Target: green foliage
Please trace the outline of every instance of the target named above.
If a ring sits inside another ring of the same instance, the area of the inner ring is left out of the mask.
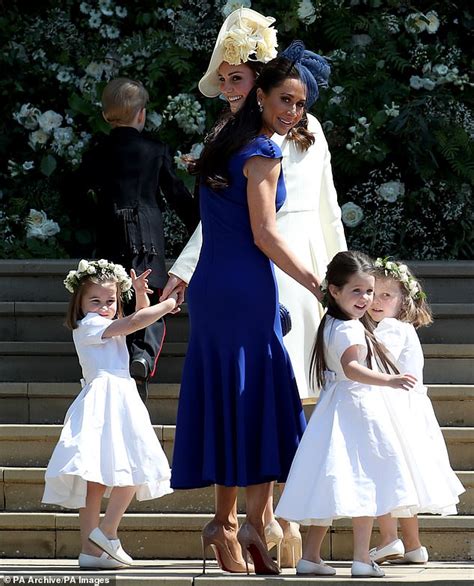
[[[355,226],[346,226],[349,245],[374,254],[390,254],[413,258],[472,258],[473,249],[473,219],[472,186],[474,174],[473,146],[474,126],[470,55],[473,16],[470,8],[453,0],[422,0],[412,4],[395,0],[306,0],[305,6],[314,8],[305,15],[299,12],[300,1],[252,0],[251,8],[276,18],[280,50],[299,37],[307,47],[328,57],[333,68],[329,88],[323,92],[313,110],[323,125],[331,149],[333,173],[341,205],[351,202],[359,206],[364,219]],[[142,80],[150,94],[147,130],[156,134],[176,152],[188,154],[218,117],[223,102],[202,98],[196,85],[206,69],[223,16],[224,0],[139,0],[131,4],[112,0],[48,0],[38,3],[8,3],[0,17],[1,65],[0,92],[3,114],[0,123],[0,253],[4,258],[90,254],[93,240],[90,227],[91,199],[78,204],[67,199],[70,173],[79,166],[84,151],[102,134],[110,131],[100,112],[100,94],[109,79],[120,76]],[[43,238],[26,237],[30,209],[41,211],[60,225],[60,233]],[[169,254],[177,254],[186,233],[169,210],[165,218]],[[399,186],[395,201],[384,200],[379,193],[388,187]],[[193,181],[183,169],[182,160],[178,156],[179,171],[191,188]]]

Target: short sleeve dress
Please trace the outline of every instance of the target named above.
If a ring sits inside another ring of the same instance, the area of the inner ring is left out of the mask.
[[[201,184],[200,196],[203,242],[199,261],[189,286],[187,296],[190,319],[190,336],[181,385],[172,469],[172,488],[193,488],[216,484],[228,486],[246,486],[275,480],[284,481],[305,426],[305,420],[291,364],[283,343],[278,307],[278,294],[273,264],[254,243],[247,199],[247,180],[243,173],[244,164],[250,157],[282,158],[280,148],[265,136],[258,136],[229,160],[230,187],[216,192]],[[278,210],[285,198],[284,180],[280,174],[275,205]]]
[[[297,452],[284,490],[276,510],[276,515],[307,525],[330,525],[334,519],[345,517],[378,516],[390,513],[395,516],[410,516],[418,504],[418,495],[404,451],[384,400],[382,387],[366,385],[350,380],[345,376],[340,359],[349,347],[357,346],[359,350],[359,361],[364,362],[367,352],[367,345],[363,325],[357,320],[342,321],[328,316],[325,324],[324,337],[327,367],[326,382]]]
[[[87,480],[107,486],[106,497],[112,488],[118,486],[136,486],[136,500],[146,500],[160,497],[171,492],[170,483],[171,474],[167,459],[152,426],[148,412],[139,396],[135,382],[129,375],[129,356],[124,336],[102,338],[103,333],[110,324],[110,320],[95,313],[90,313],[78,322],[78,327],[73,332],[73,338],[83,374],[83,388],[66,413],[64,424],[59,441],[54,450],[45,474],[45,489],[42,502],[56,504],[69,508],[81,508],[85,506]]]
[[[424,360],[423,351],[416,331],[412,324],[403,322],[393,318],[384,318],[378,325],[374,332],[376,337],[390,352],[400,372],[413,374],[418,380],[416,387],[409,392],[398,392],[388,389],[383,394],[394,423],[400,430],[400,437],[405,449],[415,481],[419,498],[419,513],[426,513],[448,515],[457,513],[456,505],[459,501],[458,495],[464,492],[464,488],[451,467],[445,442],[426,389],[423,383],[423,372]]]

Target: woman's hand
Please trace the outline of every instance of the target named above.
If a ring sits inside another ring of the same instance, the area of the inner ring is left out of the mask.
[[[160,297],[159,302],[163,301],[169,298],[172,294],[176,292],[177,296],[177,304],[180,305],[184,302],[184,296],[185,290],[187,285],[185,281],[174,275],[170,274],[167,282]]]
[[[388,382],[388,386],[395,389],[402,389],[408,391],[416,385],[417,381],[416,377],[410,374],[401,374],[397,375],[390,375],[390,378]]]

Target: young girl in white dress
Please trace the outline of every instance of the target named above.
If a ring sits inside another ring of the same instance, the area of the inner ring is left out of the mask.
[[[148,297],[148,270],[138,277],[133,271],[131,280],[122,266],[102,260],[89,262],[81,259],[77,271],[70,271],[64,282],[67,289],[72,293],[66,323],[73,331],[73,338],[83,374],[83,388],[68,410],[60,437],[46,471],[43,502],[79,509],[82,550],[79,559],[80,567],[115,568],[131,565],[133,560],[123,549],[117,536],[118,525],[134,494],[139,501],[160,497],[171,492],[169,464],[152,426],[148,412],[139,396],[135,381],[129,376],[129,358],[125,336],[148,326],[166,314],[176,310],[176,297],[172,296],[164,302],[151,306]],[[131,295],[132,283],[136,297],[136,312],[126,317],[122,317],[122,299]],[[101,500],[104,495],[110,497],[104,518],[100,519]]]
[[[464,488],[451,468],[445,442],[423,382],[423,372],[424,360],[422,348],[415,328],[429,325],[432,321],[431,313],[421,286],[406,265],[386,259],[379,258],[374,262],[377,268],[374,301],[367,313],[377,325],[374,334],[390,353],[400,371],[413,373],[419,382],[410,393],[386,393],[385,397],[389,410],[403,429],[402,438],[412,462],[411,469],[416,472],[416,481],[419,498],[419,512],[444,515],[457,514],[456,505],[459,501],[458,495],[464,492]],[[378,519],[380,530],[380,545],[371,551],[371,558],[380,563],[386,560],[399,558],[402,563],[427,563],[429,555],[427,550],[420,542],[417,516],[400,519],[403,542],[397,538],[397,520],[387,515]]]
[[[321,561],[320,548],[325,533],[335,518],[352,517],[354,546],[351,575],[364,577],[383,576],[384,572],[369,557],[369,545],[374,517],[408,511],[418,503],[416,489],[399,439],[383,397],[384,387],[405,392],[415,386],[416,380],[411,374],[400,374],[377,342],[360,321],[372,302],[375,282],[373,262],[363,254],[349,251],[338,253],[329,264],[326,277],[327,311],[318,330],[312,361],[317,381],[322,388],[320,397],[298,449],[275,515],[310,526],[303,550],[303,557],[297,564],[297,574],[336,574],[335,570]]]

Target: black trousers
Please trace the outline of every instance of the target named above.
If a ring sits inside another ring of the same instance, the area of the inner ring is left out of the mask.
[[[166,334],[166,328],[164,318],[161,319],[145,328],[127,336],[127,345],[130,356],[130,362],[139,359],[144,359],[148,366],[148,371],[151,378],[154,375],[157,363]],[[125,315],[129,315],[135,311],[135,304],[133,300],[125,304],[124,309]],[[157,304],[162,290],[155,290],[149,296],[152,305]]]

